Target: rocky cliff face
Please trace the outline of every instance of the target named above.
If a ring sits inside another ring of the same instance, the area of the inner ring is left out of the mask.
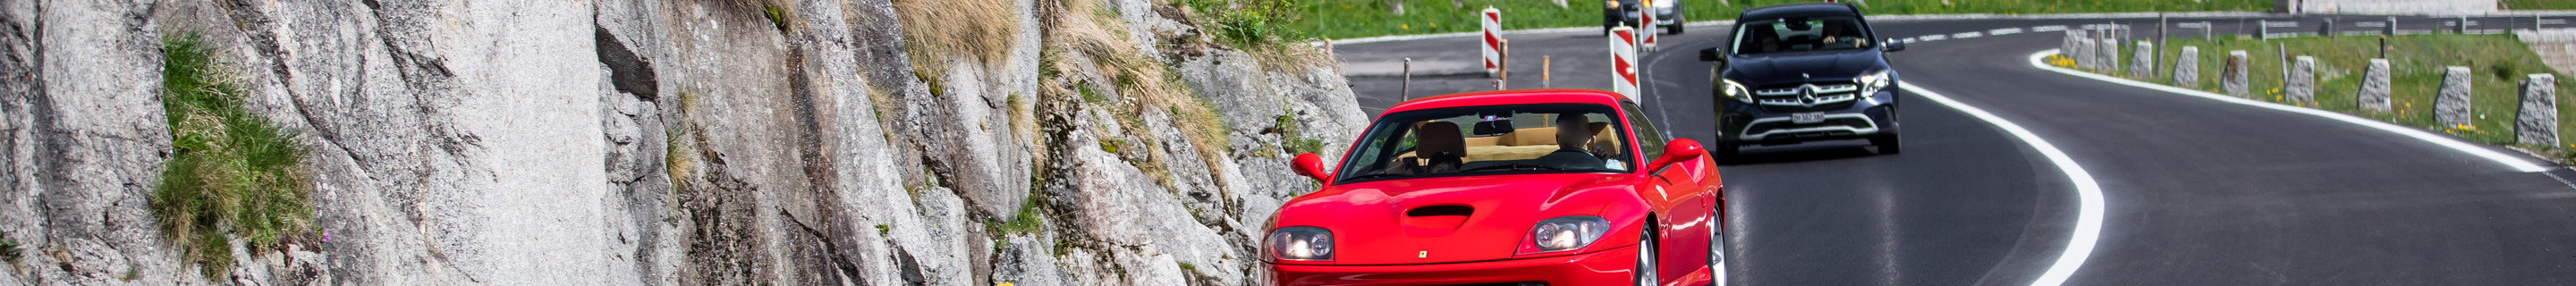
[[[902,2],[817,0],[541,1],[0,1],[0,138],[0,228],[27,251],[0,274],[0,284],[595,284],[1114,285],[1247,285],[1260,225],[1281,200],[1311,188],[1285,164],[1292,150],[1333,150],[1365,122],[1342,79],[1300,45],[1234,48],[1212,43],[1182,9],[1149,1],[991,0],[1000,37],[979,48],[924,44]],[[221,48],[251,110],[298,133],[308,155],[315,240],[292,240],[280,251],[235,250],[239,264],[210,282],[181,260],[146,206],[171,147],[159,96],[160,38],[197,33]]]

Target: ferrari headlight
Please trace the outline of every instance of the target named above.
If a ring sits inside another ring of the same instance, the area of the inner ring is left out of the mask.
[[[1740,83],[1730,80],[1722,80],[1723,85],[1723,91],[1725,96],[1745,103],[1751,103],[1754,101],[1753,96],[1749,89]]]
[[[1529,242],[1537,252],[1547,252],[1571,250],[1586,246],[1596,241],[1609,231],[1610,226],[1607,221],[1600,217],[1579,215],[1554,218],[1542,221],[1533,228],[1530,234]]]
[[[1871,96],[1893,84],[1891,75],[1891,71],[1882,70],[1863,75],[1857,78],[1856,82],[1860,85],[1863,96]]]
[[[1265,240],[1265,251],[1278,260],[1311,261],[1331,261],[1333,257],[1333,238],[1331,232],[1322,228],[1309,226],[1294,226],[1280,228],[1271,232]]]

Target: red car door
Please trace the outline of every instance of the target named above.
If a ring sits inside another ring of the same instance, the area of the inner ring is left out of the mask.
[[[1711,229],[1715,224],[1716,217],[1712,209],[1710,189],[1707,183],[1716,177],[1708,174],[1714,170],[1713,162],[1703,156],[1664,166],[1644,166],[1646,173],[1643,184],[1648,186],[1641,195],[1657,208],[1658,241],[1657,273],[1661,281],[1675,281],[1707,266]],[[1623,108],[1630,124],[1631,137],[1642,162],[1651,163],[1664,154],[1666,140],[1655,126],[1641,114],[1635,104],[1625,104]]]

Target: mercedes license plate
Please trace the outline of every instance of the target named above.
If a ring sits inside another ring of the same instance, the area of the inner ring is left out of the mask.
[[[1810,112],[1808,113],[1796,113],[1792,114],[1792,119],[1794,123],[1801,124],[1808,124],[1819,123],[1824,120],[1824,113],[1820,112]]]

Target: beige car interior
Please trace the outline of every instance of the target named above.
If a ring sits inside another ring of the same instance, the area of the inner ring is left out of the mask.
[[[1457,164],[1466,162],[1534,159],[1561,149],[1556,136],[1562,126],[1518,128],[1511,132],[1494,136],[1464,137],[1457,124],[1449,122],[1427,121],[1418,126],[1414,152],[1399,154],[1408,167],[1417,166],[1433,168],[1427,172],[1444,172],[1456,166],[1447,164]],[[1587,146],[1596,154],[1614,154],[1625,148],[1618,145],[1617,136],[1610,132],[1606,122],[1587,123],[1584,131],[1593,133],[1592,143]]]

